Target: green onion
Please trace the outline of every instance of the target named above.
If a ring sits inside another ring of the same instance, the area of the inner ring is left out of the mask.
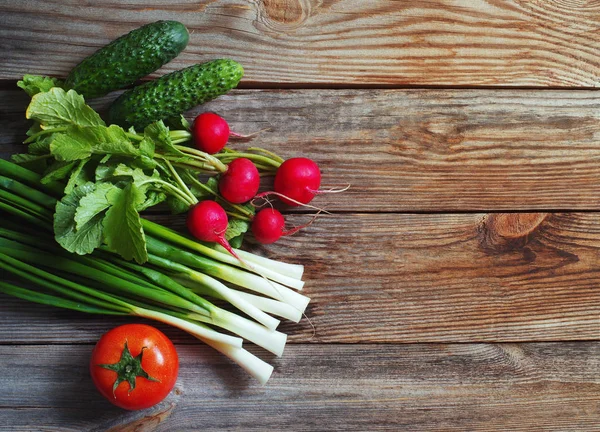
[[[142,219],[142,225],[147,235],[151,237],[167,241],[184,250],[190,250],[218,261],[238,267],[243,267],[242,263],[223,249],[219,249],[207,246],[201,243],[190,239],[170,229],[150,221],[146,219]],[[243,251],[239,251],[242,258],[253,264],[253,268],[248,270],[261,274],[270,279],[288,286],[299,285],[302,287],[302,282],[298,283],[299,277],[296,277],[298,273],[302,274],[298,266],[275,262],[266,258],[258,257]]]
[[[46,193],[55,198],[62,197],[64,193],[64,185],[57,182],[53,182],[41,183],[42,176],[18,165],[3,159],[0,159],[0,175],[8,177],[26,185]]]
[[[272,315],[298,322],[310,299],[289,288],[301,289],[303,267],[279,262],[242,251],[236,251],[244,258],[245,264],[218,248],[192,240],[176,232],[146,219],[142,219],[149,256],[148,264],[142,265],[124,260],[106,247],[84,256],[69,253],[57,244],[52,235],[52,221],[57,198],[62,196],[64,185],[54,182],[43,184],[39,175],[12,163],[0,159],[0,268],[15,281],[0,281],[0,291],[25,300],[87,313],[136,316],[159,321],[186,331],[229,357],[262,383],[266,382],[273,371],[272,367],[242,347],[243,339],[251,342],[278,356],[282,354],[288,336],[275,330],[280,321]],[[246,317],[217,306],[210,301],[210,297],[225,301],[244,313]],[[253,294],[234,288],[234,286],[258,293]],[[222,333],[214,328],[221,328],[233,334]]]
[[[149,263],[170,271],[177,274],[178,276],[200,284],[210,289],[229,302],[240,310],[272,330],[278,326],[279,321],[263,312],[238,296],[228,287],[217,280],[205,274],[195,271],[175,262],[169,260],[155,255],[149,254]]]
[[[193,254],[189,252],[178,249],[164,242],[150,237],[147,241],[148,252],[163,257],[168,257],[182,266],[199,270],[207,274],[226,281],[240,286],[269,296],[285,302],[304,310],[309,301],[307,297],[303,296],[288,288],[254,274],[251,274],[236,267],[217,262],[209,258]]]

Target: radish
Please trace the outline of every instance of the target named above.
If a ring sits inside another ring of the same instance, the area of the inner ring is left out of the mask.
[[[321,179],[321,174],[318,165],[310,159],[301,157],[287,159],[277,170],[274,182],[274,189],[279,195],[284,203],[289,205],[296,206],[309,203],[319,191]]]
[[[306,205],[313,199],[316,194],[327,192],[319,190],[321,179],[321,175],[318,165],[310,159],[301,157],[287,159],[278,168],[275,176],[274,185],[274,191],[263,192],[257,195],[256,198],[263,198],[272,195],[276,195],[285,203],[291,206],[297,206]]]
[[[188,229],[192,235],[201,241],[217,243],[227,250],[228,252],[240,261],[241,260],[229,244],[224,235],[228,226],[228,218],[224,209],[217,203],[211,200],[204,200],[192,207],[188,213],[186,224]]]
[[[283,235],[284,231],[285,221],[283,215],[278,211],[272,208],[265,208],[256,213],[251,224],[251,230],[256,240],[263,244],[270,244],[275,242]]]
[[[257,194],[255,198],[264,198],[273,195],[277,196],[285,203],[291,206],[303,206],[312,208],[323,212],[323,210],[307,204],[318,194],[331,193],[339,193],[348,190],[350,185],[337,189],[333,189],[320,190],[321,176],[320,170],[317,164],[310,159],[302,157],[287,159],[279,167],[275,175],[274,186],[274,191],[268,191]]]
[[[195,146],[200,150],[209,154],[214,154],[220,152],[225,146],[231,136],[239,138],[247,139],[257,135],[260,131],[248,135],[244,135],[232,132],[226,120],[217,114],[210,112],[206,112],[198,115],[195,119],[192,128],[193,141]]]
[[[221,117],[215,113],[207,112],[199,115],[195,118],[192,128],[193,141],[195,146],[200,150],[210,154],[217,153],[223,149],[229,139],[230,133],[230,129],[228,123]]]
[[[252,233],[257,241],[263,244],[270,244],[275,242],[283,236],[292,235],[311,224],[315,218],[307,224],[285,231],[285,220],[282,214],[278,210],[271,208],[266,208],[261,210],[254,216],[251,227]]]
[[[240,204],[248,201],[254,197],[257,193],[260,185],[260,177],[259,172],[253,162],[246,158],[237,158],[230,162],[226,172],[221,175],[218,185],[221,195],[228,201],[235,204]]]

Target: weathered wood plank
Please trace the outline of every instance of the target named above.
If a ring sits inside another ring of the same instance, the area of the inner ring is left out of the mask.
[[[88,362],[92,346],[0,346],[0,357],[4,372],[0,377],[0,430],[42,430],[46,431],[119,430],[170,431],[174,430],[243,431],[283,430],[296,431],[333,430],[356,431],[408,430],[415,431],[443,430],[454,431],[600,431],[600,383],[598,379],[600,343],[587,343],[424,345],[295,345],[283,358],[275,360],[276,371],[269,383],[262,388],[212,350],[198,345],[178,346],[181,368],[175,392],[158,406],[141,412],[128,413],[111,406],[97,394],[88,375]]]
[[[240,149],[255,144],[276,151],[286,157],[305,155],[318,161],[323,168],[323,187],[353,185],[346,193],[319,197],[315,203],[333,211],[474,211],[571,209],[600,210],[600,163],[599,117],[600,101],[595,91],[431,90],[342,90],[262,91],[240,90],[187,113],[190,118],[202,110],[214,110],[225,116],[235,130],[244,134],[271,127],[251,143],[231,143]],[[4,132],[0,140],[0,157],[24,149],[10,144],[22,141],[26,126],[23,120],[27,99],[17,91],[0,91],[0,125]],[[93,102],[98,109],[104,109],[114,96]]]
[[[315,336],[306,318],[299,324],[283,323],[280,329],[290,335],[290,342],[439,342],[577,340],[600,339],[600,264],[597,259],[600,248],[600,226],[597,213],[567,213],[563,214],[478,214],[446,215],[349,214],[324,216],[304,231],[275,245],[254,249],[259,253],[286,261],[305,264],[305,294],[312,298],[307,314],[317,330]],[[57,312],[3,297],[0,307],[0,343],[90,342],[115,321],[101,317],[85,317],[67,312]],[[170,226],[183,229],[183,218],[157,218]],[[290,225],[299,224],[310,216],[296,215],[289,218]],[[181,332],[172,332],[178,338],[182,338]]]
[[[187,25],[191,32],[190,44],[183,54],[161,72],[168,71],[217,57],[231,57],[241,62],[247,70],[243,85],[282,84],[362,85],[369,84],[406,85],[480,85],[596,87],[600,76],[599,45],[600,6],[594,2],[532,2],[516,0],[440,0],[425,2],[338,0],[263,0],[259,1],[225,0],[180,1],[176,3],[142,0],[123,1],[107,0],[83,4],[77,1],[37,0],[19,1],[1,0],[0,53],[3,63],[0,78],[14,79],[27,72],[63,76],[82,59],[113,39],[143,24],[160,19],[177,19]]]

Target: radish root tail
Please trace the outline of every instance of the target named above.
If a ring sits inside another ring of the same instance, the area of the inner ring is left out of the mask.
[[[268,202],[268,199],[264,198],[270,195],[274,195],[287,200],[299,206],[310,208],[316,210],[320,213],[322,212],[327,214],[331,214],[331,213],[321,208],[300,202],[282,194],[274,191],[268,191],[261,193],[257,194],[251,202],[253,206],[258,208],[264,206],[264,204],[259,205],[254,202],[258,199],[263,199]]]
[[[321,190],[310,190],[312,193],[317,194],[335,193],[339,193],[347,191],[351,186],[351,184],[347,184],[347,185],[341,188],[319,189]]]
[[[230,136],[235,138],[239,140],[249,140],[262,133],[271,130],[271,128],[265,128],[250,134],[241,134],[234,132],[230,132]]]
[[[283,232],[282,234],[283,236],[287,236],[292,235],[301,230],[311,225],[317,218],[322,211],[320,211],[314,215],[310,221],[304,224],[291,229]]]

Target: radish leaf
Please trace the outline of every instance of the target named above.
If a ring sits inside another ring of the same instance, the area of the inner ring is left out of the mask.
[[[102,224],[103,214],[98,214],[77,229],[74,218],[82,198],[95,190],[96,185],[90,182],[76,188],[57,203],[54,219],[54,231],[56,241],[64,248],[69,251],[82,255],[91,253],[95,249],[102,244]]]
[[[63,83],[59,80],[55,78],[35,75],[25,74],[22,80],[17,81],[17,86],[23,89],[29,96],[33,96],[39,93],[48,91],[54,87],[62,87]]]
[[[150,140],[155,143],[155,148],[165,154],[171,154],[183,156],[185,154],[173,146],[169,133],[169,128],[161,121],[157,121],[147,126],[144,130],[144,137]]]
[[[115,188],[109,191],[107,198],[111,206],[108,210],[103,222],[104,230],[104,239],[107,245],[127,260],[135,259],[135,261],[141,264],[147,261],[148,257],[145,238],[139,214],[136,208],[144,203],[145,195],[134,184],[130,183],[123,189]]]
[[[97,183],[95,189],[80,199],[79,205],[75,212],[74,219],[76,226],[78,230],[98,214],[104,212],[110,205],[110,204],[107,198],[107,193],[117,187],[111,183]]]
[[[26,118],[38,121],[43,129],[73,125],[84,126],[104,126],[105,124],[98,114],[90,107],[86,105],[83,97],[72,90],[66,91],[58,87],[53,87],[48,91],[34,95],[26,111]]]
[[[124,130],[117,126],[113,125],[107,127],[101,126],[89,127],[69,126],[65,133],[54,133],[50,147],[51,153],[58,160],[69,161],[87,158],[93,154],[105,154],[136,157],[141,154],[140,150],[134,147],[127,137]]]

